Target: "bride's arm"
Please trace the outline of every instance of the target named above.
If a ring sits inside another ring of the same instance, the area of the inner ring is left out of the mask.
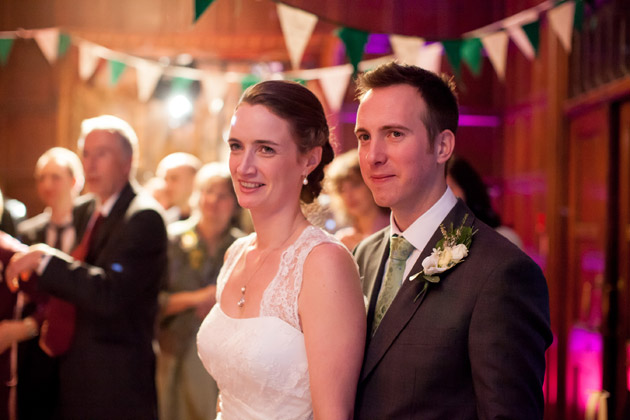
[[[299,310],[302,327],[304,332],[309,369],[311,392],[315,420],[345,420],[353,417],[355,395],[364,352],[366,325],[365,307],[356,265],[346,249],[334,244],[324,244],[315,248],[309,255],[304,265],[303,282],[299,300]]]

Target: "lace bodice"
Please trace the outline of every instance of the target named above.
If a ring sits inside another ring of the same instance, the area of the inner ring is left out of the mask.
[[[304,230],[296,241],[283,252],[277,273],[267,287],[261,300],[259,317],[239,319],[227,316],[221,309],[221,293],[234,268],[246,249],[255,240],[255,233],[237,240],[228,251],[227,258],[217,280],[217,303],[201,325],[197,338],[199,355],[206,368],[217,381],[221,394],[221,415],[217,418],[225,420],[259,420],[268,419],[305,420],[313,418],[306,351],[298,313],[298,298],[302,283],[304,261],[314,247],[320,244],[330,242],[339,243],[335,238],[316,227],[310,226]]]

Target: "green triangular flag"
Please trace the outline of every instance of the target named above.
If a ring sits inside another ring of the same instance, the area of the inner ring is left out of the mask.
[[[0,65],[4,65],[7,63],[9,54],[11,50],[14,40],[14,38],[1,38],[0,41]]]
[[[354,69],[354,74],[356,74],[358,70],[358,65],[363,56],[365,46],[368,40],[369,33],[367,32],[345,27],[343,27],[337,30],[337,35],[344,43],[346,49],[346,53]]]
[[[460,52],[461,54],[461,58],[468,66],[472,72],[475,76],[479,76],[481,72],[482,64],[482,56],[481,52],[483,46],[481,40],[478,38],[470,38],[468,39],[464,39],[462,43]]]
[[[194,22],[196,22],[205,11],[211,4],[214,0],[195,0],[195,17]]]
[[[463,41],[461,40],[443,40],[442,44],[444,48],[446,56],[454,72],[455,76],[459,78],[460,74],[461,60],[461,53]]]
[[[242,80],[241,81],[241,87],[243,91],[261,81],[262,80],[258,77],[254,75],[249,74],[249,75],[244,76]]]
[[[174,77],[171,82],[171,89],[175,92],[180,92],[187,91],[193,82],[195,80],[191,79],[182,77]]]
[[[536,57],[538,52],[539,47],[540,29],[540,21],[536,19],[536,21],[523,25],[522,28],[529,40],[534,50]]]
[[[122,62],[114,60],[109,60],[108,63],[109,63],[110,71],[110,84],[112,85],[116,85],[122,73],[126,67],[126,64]]]
[[[70,45],[71,40],[69,35],[68,34],[60,33],[59,35],[58,56],[59,57],[64,56],[67,51]]]
[[[575,4],[574,21],[573,25],[576,30],[580,31],[582,27],[583,23],[584,9],[584,1],[582,0],[575,0]]]

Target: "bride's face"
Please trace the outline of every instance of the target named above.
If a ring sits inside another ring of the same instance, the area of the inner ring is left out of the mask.
[[[267,210],[279,209],[286,205],[294,205],[298,202],[302,184],[303,175],[307,173],[307,157],[299,153],[288,122],[272,113],[263,105],[240,104],[232,119],[228,143],[230,150],[229,166],[239,204],[243,207],[252,210],[261,208]]]

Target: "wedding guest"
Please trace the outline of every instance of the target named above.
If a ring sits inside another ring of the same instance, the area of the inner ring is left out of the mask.
[[[453,155],[447,164],[447,183],[457,198],[461,198],[473,212],[475,216],[504,236],[521,249],[523,249],[523,242],[517,233],[509,227],[502,224],[500,215],[494,211],[487,188],[481,177],[475,170],[469,162],[462,158]]]
[[[157,176],[164,179],[165,183],[165,191],[166,199],[171,206],[167,214],[167,220],[169,223],[174,221],[187,219],[191,214],[191,206],[190,199],[193,191],[195,175],[202,165],[201,161],[192,154],[180,152],[176,152],[168,155],[162,159],[158,165],[156,172]]]
[[[7,270],[7,276],[13,284],[19,273],[37,272],[34,280],[40,289],[75,306],[76,318],[64,318],[66,331],[74,329],[74,336],[67,351],[60,359],[60,417],[66,420],[153,419],[157,419],[157,401],[155,387],[155,357],[152,343],[158,303],[157,296],[160,282],[165,274],[167,238],[164,224],[157,202],[147,195],[138,194],[132,182],[137,144],[136,134],[128,123],[116,117],[106,115],[82,121],[79,143],[88,190],[96,196],[96,206],[83,240],[73,253],[76,258],[43,244],[32,245],[26,253],[14,256]]]
[[[347,226],[336,231],[335,236],[351,251],[364,238],[381,229],[389,224],[389,209],[377,206],[369,189],[366,185],[361,176],[357,149],[351,149],[335,158],[326,169],[326,190],[331,196],[337,219]]]
[[[70,253],[78,243],[87,225],[92,207],[89,197],[77,198],[84,186],[84,176],[81,161],[75,153],[65,148],[53,147],[41,155],[36,164],[35,177],[38,196],[46,207],[43,213],[22,222],[17,227],[19,237],[24,244],[45,243],[66,253]],[[39,345],[39,337],[33,337],[19,344],[18,363],[18,413],[20,420],[41,420],[54,418],[57,409],[59,381],[58,376],[58,361],[44,352]],[[29,324],[39,327],[48,296],[39,293],[35,296],[24,296],[25,302],[21,315],[25,329],[29,328]]]
[[[324,166],[332,160],[333,154],[329,141],[329,130],[322,106],[313,93],[298,83],[283,81],[266,81],[249,88],[244,92],[233,116],[228,142],[230,150],[229,165],[239,204],[250,211],[256,232],[237,240],[229,249],[217,281],[217,303],[203,322],[197,336],[199,356],[220,388],[220,420],[282,419],[351,419],[355,393],[365,340],[365,310],[356,266],[348,250],[336,239],[308,222],[300,208],[300,199],[311,203],[320,192]]]
[[[392,208],[391,225],[360,242],[355,252],[368,302],[368,341],[358,389],[355,415],[357,419],[543,419],[543,387],[545,352],[551,341],[547,284],[540,268],[523,252],[480,220],[446,185],[446,163],[453,152],[458,120],[458,106],[452,82],[424,69],[391,62],[360,76],[358,82],[359,105],[355,130],[362,174],[378,205]]]
[[[165,210],[166,210],[172,207],[170,200],[166,192],[166,183],[164,179],[156,176],[151,178],[143,184],[144,190],[152,196],[161,206]]]
[[[160,347],[157,376],[160,420],[189,420],[213,418],[216,413],[218,390],[217,384],[204,368],[197,353],[196,336],[202,321],[215,303],[216,281],[226,251],[236,238],[244,235],[238,228],[239,208],[227,165],[216,163],[205,164],[197,173],[193,198],[193,213],[191,218],[171,224],[168,229],[171,234],[169,246],[169,274],[167,283],[160,296],[161,306],[158,336]]]

